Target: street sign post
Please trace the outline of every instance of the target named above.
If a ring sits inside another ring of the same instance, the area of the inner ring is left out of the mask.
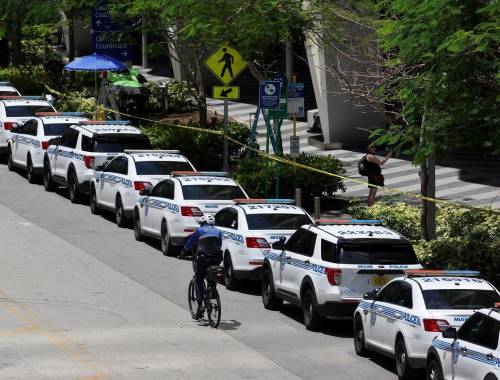
[[[298,158],[300,155],[300,137],[298,136],[290,136],[290,156],[293,158]]]
[[[213,86],[213,98],[227,100],[225,99],[231,100],[235,100],[239,99],[240,95],[240,87],[238,86]]]
[[[280,110],[281,87],[281,83],[278,81],[259,81],[259,106],[261,109],[276,110]]]

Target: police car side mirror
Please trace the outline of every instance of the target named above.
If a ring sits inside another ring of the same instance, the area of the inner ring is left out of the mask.
[[[445,338],[452,339],[456,339],[457,337],[457,332],[456,328],[450,327],[449,326],[446,330],[442,331],[442,336]]]
[[[139,193],[142,196],[146,196],[150,194],[151,189],[150,187],[146,187],[146,188],[140,190]]]
[[[272,248],[278,250],[283,250],[285,245],[286,238],[285,237],[281,237],[280,239],[272,244]]]
[[[100,171],[104,172],[106,167],[106,165],[102,164],[103,165],[99,165],[95,167],[94,166],[94,171]]]
[[[368,292],[363,295],[363,299],[366,300],[375,300],[376,298],[377,292],[375,291],[370,291],[372,292]]]
[[[60,140],[60,137],[55,137],[50,139],[49,138],[48,143],[50,145],[58,145]]]

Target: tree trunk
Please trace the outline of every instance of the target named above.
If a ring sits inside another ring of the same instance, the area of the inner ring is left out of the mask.
[[[199,61],[197,59],[195,68],[196,72],[196,81],[198,92],[198,110],[200,122],[200,127],[206,127],[207,118],[207,114],[206,93],[202,73]]]
[[[72,62],[75,58],[75,43],[74,22],[74,17],[72,12],[70,12],[68,16],[67,22],[68,24],[68,54],[69,62]],[[69,76],[70,74],[70,83],[74,84],[75,79],[75,75],[74,71],[70,71]]]
[[[421,238],[427,241],[429,240],[428,219],[428,201],[422,199],[421,202],[420,225],[421,229]],[[426,197],[428,196],[428,172],[427,159],[420,166],[421,195],[421,196]],[[425,109],[421,119],[420,134],[420,145],[422,148],[425,144],[426,137],[425,133],[426,125],[425,126],[426,118],[426,114]]]
[[[21,23],[20,21],[21,15],[16,13],[11,21],[11,31],[10,35],[11,47],[11,56],[10,63],[13,65],[19,65],[22,63],[21,50]]]
[[[265,78],[263,74],[258,69],[253,61],[251,61],[248,63],[248,67],[251,73],[257,81],[261,81],[266,79]]]

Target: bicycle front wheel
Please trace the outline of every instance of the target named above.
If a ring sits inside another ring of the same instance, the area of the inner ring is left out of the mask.
[[[219,294],[216,287],[209,289],[209,296],[207,300],[208,304],[206,308],[208,319],[209,325],[213,328],[217,328],[219,325],[221,317],[221,304]]]
[[[189,310],[193,319],[195,319],[197,308],[197,303],[195,289],[195,283],[194,279],[192,279],[189,284],[188,289],[188,302]]]

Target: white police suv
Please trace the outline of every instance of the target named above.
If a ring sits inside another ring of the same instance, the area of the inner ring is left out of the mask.
[[[302,225],[314,223],[311,217],[301,208],[294,205],[294,199],[235,199],[235,204],[219,211],[215,216],[215,224],[222,233],[222,248],[224,255],[224,264],[225,284],[228,289],[237,289],[240,279],[260,279],[264,253],[270,250],[271,244],[282,238],[288,238]]]
[[[134,207],[140,196],[139,191],[152,186],[165,178],[169,178],[172,171],[190,171],[195,169],[187,158],[179,154],[178,150],[130,150],[126,149],[124,154],[120,154],[107,163],[100,166],[95,167],[95,178],[91,179],[90,190],[90,207],[92,213],[97,214],[101,207],[115,212],[117,225],[123,227],[127,225],[130,217],[132,216]]]
[[[147,149],[151,147],[148,137],[140,130],[130,125],[125,121],[86,121],[68,127],[61,136],[50,140],[44,159],[43,180],[44,186],[47,191],[52,191],[59,185],[68,186],[69,198],[74,203],[79,201],[84,193],[89,193],[90,181],[94,176],[94,166],[102,165],[126,149]]]
[[[43,171],[43,164],[44,154],[48,147],[48,143],[49,139],[60,136],[68,126],[87,120],[82,113],[75,112],[44,112],[40,113],[35,113],[37,117],[29,120],[23,124],[12,127],[11,132],[11,136],[8,142],[8,168],[12,171],[16,166],[26,170],[27,174],[27,178],[30,183],[36,182]]]
[[[22,96],[19,92],[10,82],[6,81],[0,81],[0,96]]]
[[[18,126],[33,118],[37,112],[55,112],[53,106],[41,97],[31,96],[0,96],[0,154],[7,154],[8,150],[8,141],[11,136],[11,130],[14,126]]]
[[[406,276],[394,279],[379,291],[368,293],[355,311],[354,322],[354,343],[356,351],[359,355],[365,355],[370,351],[376,351],[396,359],[397,374],[400,379],[412,378],[415,374],[415,369],[425,368],[427,352],[433,341],[447,327],[458,327],[473,314],[474,310],[493,306],[500,298],[498,291],[488,282],[482,279],[464,276],[477,276],[479,272],[469,271],[423,271],[408,271]]]
[[[153,188],[141,190],[141,196],[135,206],[134,211],[134,233],[137,240],[141,241],[145,235],[161,240],[161,248],[164,255],[176,255],[183,246],[186,238],[193,233],[198,226],[196,218],[206,213],[213,214],[224,207],[233,203],[234,198],[247,198],[246,194],[237,182],[227,177],[227,173],[213,172],[172,172],[172,177],[159,182]]]
[[[371,220],[330,220],[300,227],[284,244],[282,240],[272,245],[273,249],[265,254],[262,278],[262,297],[265,308],[272,309],[277,308],[285,300],[302,307],[306,329],[315,330],[321,328],[325,317],[351,319],[356,308],[365,293],[383,285],[393,278],[403,274],[406,269],[421,269],[410,242],[399,234],[381,225],[381,221]]]
[[[442,332],[442,337],[438,337],[433,341],[427,357],[427,379],[434,380],[498,380],[500,376],[500,349],[499,345],[500,333],[500,304],[496,304],[493,308],[486,308],[476,311],[459,329],[449,328]]]

